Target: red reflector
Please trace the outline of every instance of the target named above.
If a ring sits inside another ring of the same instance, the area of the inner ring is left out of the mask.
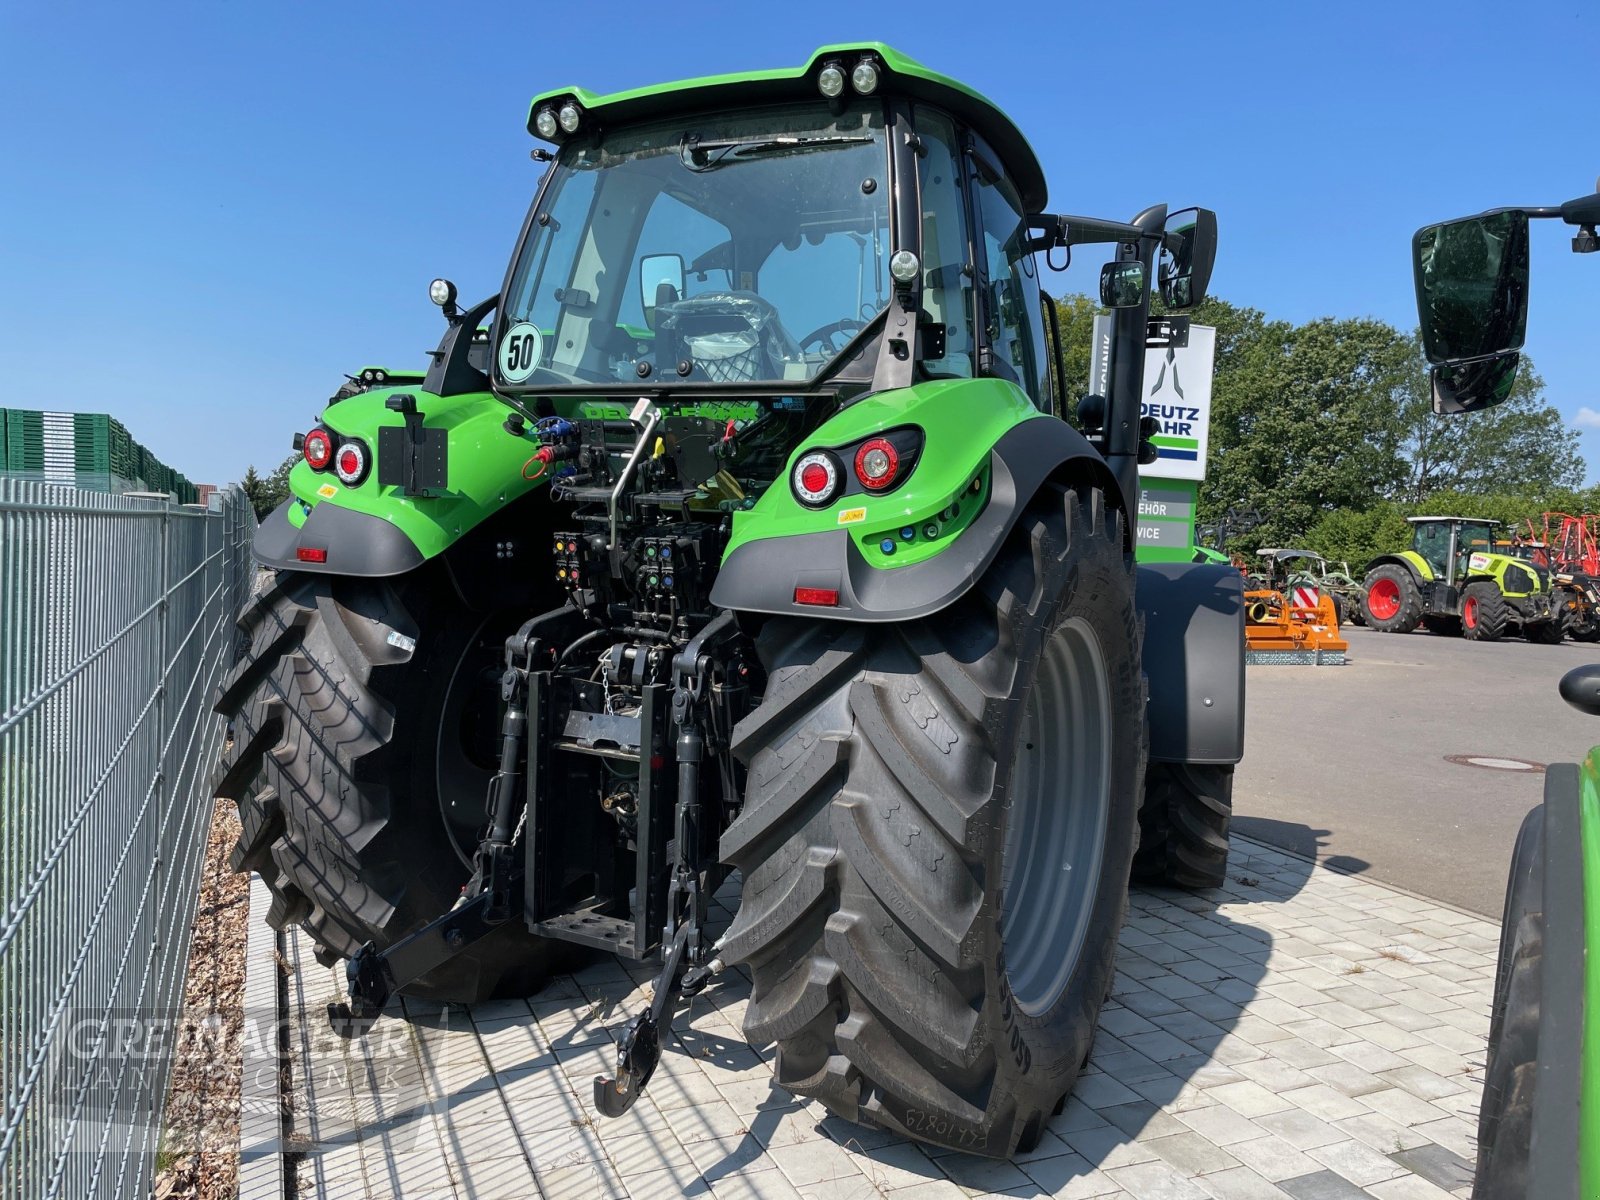
[[[807,587],[796,587],[794,594],[794,601],[798,604],[817,606],[838,606],[839,600],[839,589],[834,589]]]
[[[358,474],[363,464],[358,453],[351,448],[347,447],[340,452],[339,461],[339,469],[341,474],[350,475]]]
[[[327,548],[307,547],[298,547],[296,553],[298,561],[318,563],[326,563],[328,556]]]
[[[808,465],[801,471],[801,484],[808,492],[819,493],[826,491],[831,481],[828,471],[820,464],[813,463]]]

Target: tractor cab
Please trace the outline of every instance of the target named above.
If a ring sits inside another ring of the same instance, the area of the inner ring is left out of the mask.
[[[1494,531],[1499,522],[1489,520],[1455,517],[1408,517],[1413,529],[1412,551],[1426,563],[1435,578],[1450,586],[1458,585],[1467,575],[1472,554],[1491,552],[1494,546]]]

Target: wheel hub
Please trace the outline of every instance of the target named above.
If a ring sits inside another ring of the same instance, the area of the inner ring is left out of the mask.
[[[1391,579],[1381,579],[1374,582],[1368,592],[1367,601],[1368,609],[1375,618],[1385,620],[1392,618],[1400,609],[1400,597],[1398,585]]]

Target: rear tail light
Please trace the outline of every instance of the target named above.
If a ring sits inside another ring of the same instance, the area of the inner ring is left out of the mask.
[[[327,563],[328,553],[326,548],[300,546],[296,549],[296,556],[299,561],[314,563]]]
[[[792,476],[792,486],[797,498],[810,507],[820,507],[827,504],[837,496],[842,487],[842,472],[839,464],[832,454],[821,451],[813,451],[801,457],[795,466]]]
[[[856,454],[854,461],[855,474],[861,485],[871,491],[880,491],[888,489],[897,481],[900,463],[899,455],[893,444],[884,438],[874,438],[862,444]]]
[[[348,486],[354,486],[360,483],[367,473],[369,461],[369,456],[365,446],[361,441],[349,440],[340,445],[334,455],[334,468],[339,479]]]
[[[333,442],[327,430],[317,427],[305,435],[301,449],[305,460],[312,469],[320,471],[328,467],[333,457]]]

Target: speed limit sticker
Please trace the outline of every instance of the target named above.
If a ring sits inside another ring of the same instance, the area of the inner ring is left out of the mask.
[[[542,336],[536,326],[527,322],[517,322],[510,327],[502,338],[498,357],[501,376],[508,382],[519,383],[528,379],[541,362]]]

